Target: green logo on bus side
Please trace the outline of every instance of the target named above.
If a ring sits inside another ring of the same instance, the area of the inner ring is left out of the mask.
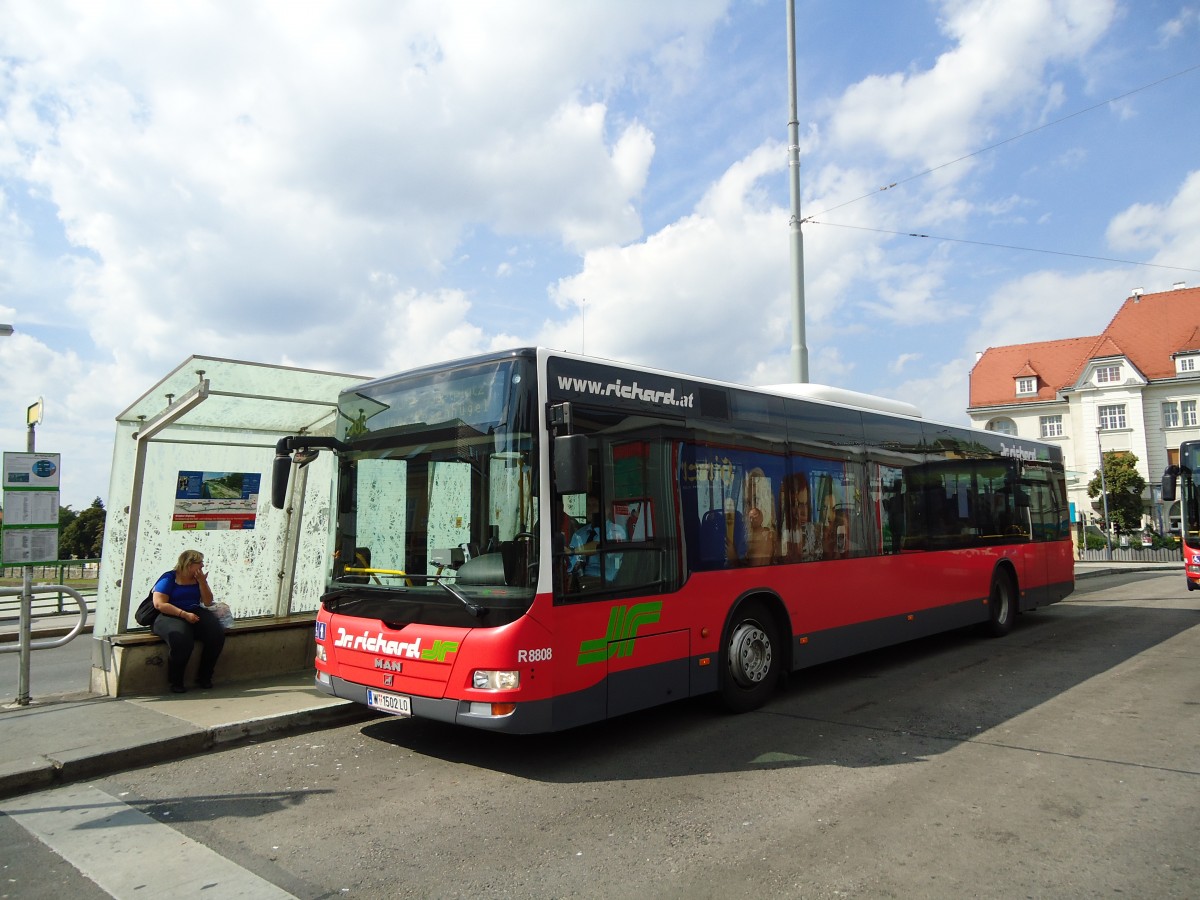
[[[632,655],[636,635],[641,626],[659,621],[662,603],[661,601],[613,607],[610,614],[607,632],[604,637],[581,642],[577,665],[583,665],[605,661],[614,656],[626,657]]]
[[[444,662],[446,658],[449,654],[457,652],[460,643],[455,641],[435,640],[431,648],[422,649],[420,652],[421,659],[429,661],[440,662]]]

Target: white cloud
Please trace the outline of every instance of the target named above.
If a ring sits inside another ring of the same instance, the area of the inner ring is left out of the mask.
[[[1196,30],[1200,24],[1200,8],[1185,6],[1180,8],[1178,15],[1174,18],[1169,20],[1160,26],[1159,31],[1161,46],[1165,46],[1185,35],[1190,30]]]
[[[890,363],[888,367],[891,372],[899,374],[911,363],[917,362],[921,359],[923,354],[918,353],[901,353]]]
[[[578,350],[584,338],[582,315],[586,315],[586,352],[716,377],[747,381],[766,357],[787,352],[790,341],[790,315],[788,305],[786,213],[768,203],[759,185],[762,176],[780,172],[787,162],[781,146],[770,142],[730,168],[702,198],[693,214],[672,224],[637,244],[593,250],[585,255],[582,272],[559,281],[552,291],[560,309],[573,309],[586,298],[586,311],[563,321],[547,322],[539,339],[551,346]]]
[[[995,136],[989,123],[996,115],[1030,107],[1032,100],[1058,103],[1062,91],[1055,85],[1042,83],[1042,73],[1049,62],[1083,55],[1111,23],[1117,9],[1114,0],[1013,0],[1009,2],[967,2],[963,0],[943,0],[942,29],[954,43],[929,69],[873,75],[851,86],[838,101],[832,115],[831,137],[838,147],[870,146],[889,160],[906,160],[925,167],[935,167],[987,145]],[[970,162],[945,169],[936,177],[958,181],[971,170]]]
[[[1037,271],[1003,284],[988,297],[986,307],[980,311],[979,325],[967,337],[971,360],[967,370],[974,364],[974,353],[988,348],[1013,344],[1081,337],[1099,334],[1128,295],[1133,275],[1128,268],[1113,269],[1069,275],[1053,271]]]
[[[1167,266],[1183,266],[1193,269],[1200,268],[1196,263],[1200,258],[1200,170],[1190,172],[1174,196],[1165,204],[1143,203],[1135,204],[1116,216],[1109,224],[1106,237],[1117,252],[1152,255],[1146,261]]]

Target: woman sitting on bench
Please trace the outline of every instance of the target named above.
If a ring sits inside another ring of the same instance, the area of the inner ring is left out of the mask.
[[[152,631],[168,644],[168,676],[171,692],[186,693],[184,682],[185,671],[198,638],[203,644],[196,682],[199,688],[211,689],[214,670],[224,644],[224,630],[215,614],[208,609],[215,601],[203,568],[204,556],[196,550],[186,550],[180,555],[176,567],[163,575],[153,587],[153,604],[159,612],[151,627]]]

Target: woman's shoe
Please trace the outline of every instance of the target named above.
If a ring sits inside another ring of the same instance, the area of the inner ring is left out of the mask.
[[[171,684],[170,689],[172,693],[185,693],[188,689],[182,684]]]
[[[212,681],[209,679],[205,679],[201,680],[197,680],[196,685],[198,688],[207,690],[208,689],[212,689],[213,685]]]

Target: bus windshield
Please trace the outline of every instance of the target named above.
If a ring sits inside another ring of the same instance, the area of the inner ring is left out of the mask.
[[[340,454],[330,590],[325,599],[343,611],[396,623],[497,625],[516,618],[530,606],[536,582],[538,551],[535,535],[538,481],[533,367],[530,360],[512,357],[462,368],[375,381],[344,393],[339,400],[339,437],[351,449]]]

